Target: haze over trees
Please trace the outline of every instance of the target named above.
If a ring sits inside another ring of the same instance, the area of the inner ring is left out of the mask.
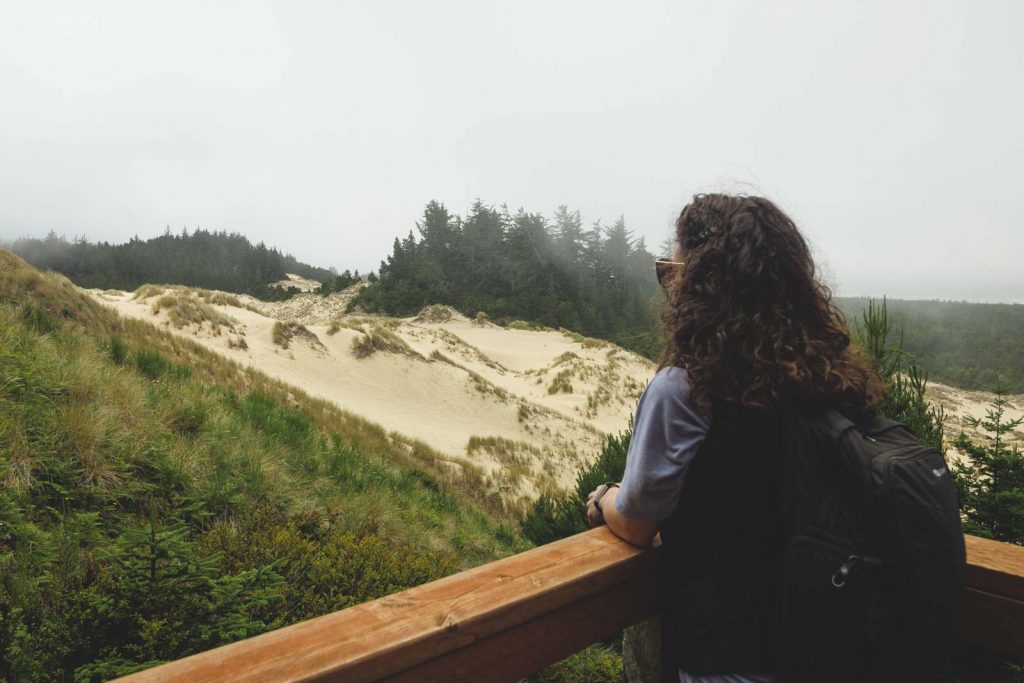
[[[563,327],[590,336],[603,338],[648,356],[656,355],[660,346],[658,323],[660,295],[653,269],[654,255],[648,251],[644,238],[635,238],[621,217],[607,227],[598,222],[586,229],[580,213],[561,205],[550,220],[541,214],[474,203],[465,219],[451,212],[434,200],[427,205],[421,220],[417,222],[418,236],[411,232],[405,239],[395,239],[391,254],[381,263],[378,283],[362,292],[353,303],[369,311],[402,316],[414,314],[424,306],[438,303],[450,305],[470,316],[482,311],[498,322],[521,319],[552,327]]]
[[[635,238],[621,217],[608,227],[596,222],[587,229],[579,212],[561,206],[551,217],[476,203],[463,219],[437,202],[428,203],[415,231],[396,241],[380,268],[380,276],[371,272],[364,278],[370,285],[352,303],[367,311],[406,316],[434,303],[449,304],[471,317],[482,310],[495,322],[525,321],[569,330],[614,342],[653,359],[662,351],[659,315],[663,299],[652,271],[653,255],[642,238]],[[65,239],[52,232],[44,238],[22,238],[6,246],[36,267],[61,272],[81,287],[132,290],[143,284],[177,284],[249,294],[265,299],[286,299],[300,290],[268,287],[292,273],[321,282],[320,295],[338,291],[364,279],[358,272],[337,272],[305,264],[273,247],[252,243],[241,234],[200,230],[175,234],[168,230],[162,236],[117,245]],[[967,389],[992,390],[998,385],[1012,394],[1024,391],[1024,305],[934,301],[888,300],[888,310],[893,323],[903,329],[903,348],[932,380]],[[866,298],[836,297],[836,304],[854,321],[868,305]]]
[[[321,282],[334,282],[337,273],[311,266],[262,243],[254,245],[242,234],[198,229],[190,234],[186,229],[175,235],[169,228],[161,236],[145,240],[136,237],[124,244],[94,243],[81,239],[70,241],[51,232],[44,239],[23,238],[5,246],[38,269],[59,271],[81,287],[132,290],[144,284],[176,284],[258,295],[266,293],[266,285],[284,279],[289,272]]]
[[[946,301],[887,300],[887,309],[893,325],[901,330],[903,349],[915,359],[916,363],[933,380],[967,389],[993,391],[998,387],[1012,393],[1024,393],[1024,304],[994,304]],[[869,300],[865,298],[838,298],[837,303],[851,320],[857,319],[868,307]]]

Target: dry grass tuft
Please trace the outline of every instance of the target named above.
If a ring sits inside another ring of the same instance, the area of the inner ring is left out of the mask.
[[[315,349],[321,350],[325,350],[324,346],[317,336],[303,325],[293,322],[285,322],[279,321],[275,323],[272,332],[272,337],[273,343],[285,349],[289,348],[292,341],[296,339],[307,343]]]
[[[559,372],[548,387],[548,394],[563,393],[573,393],[573,387],[570,381],[573,373],[571,369],[566,369]]]
[[[379,351],[389,353],[402,354],[417,358],[423,359],[422,355],[415,351],[403,340],[390,330],[380,325],[374,324],[363,335],[353,340],[352,345],[352,352],[355,357],[360,359],[365,358]]]
[[[201,328],[207,322],[214,333],[219,334],[221,326],[233,332],[237,321],[223,314],[187,292],[161,295],[152,305],[152,313],[156,315],[166,308],[169,320],[174,327],[179,329],[187,326],[194,325]]]
[[[605,341],[583,336],[575,332],[560,327],[558,331],[568,338],[575,342],[580,344],[584,349],[601,348],[608,346],[610,346],[610,343]]]
[[[462,317],[456,310],[449,306],[438,304],[434,304],[423,308],[414,319],[415,322],[422,323],[441,323]]]
[[[141,286],[134,291],[132,299],[137,300],[143,300],[161,295],[169,288],[165,286],[160,286],[149,284]]]

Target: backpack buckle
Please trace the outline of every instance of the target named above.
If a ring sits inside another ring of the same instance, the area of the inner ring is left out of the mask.
[[[846,580],[856,563],[860,561],[860,557],[856,555],[850,555],[840,566],[831,578],[832,585],[837,589],[845,586]]]

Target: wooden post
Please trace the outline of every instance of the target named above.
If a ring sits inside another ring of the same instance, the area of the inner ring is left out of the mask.
[[[626,629],[623,635],[623,671],[625,683],[659,683],[661,671],[661,621],[659,616],[654,616]]]

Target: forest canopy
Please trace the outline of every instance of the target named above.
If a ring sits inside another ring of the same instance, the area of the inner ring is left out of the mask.
[[[38,269],[59,271],[81,287],[90,288],[132,290],[144,284],[177,284],[259,295],[266,290],[266,285],[284,279],[289,272],[320,282],[334,281],[336,274],[326,269],[310,266],[261,243],[254,245],[242,234],[197,229],[190,234],[186,230],[174,235],[169,228],[161,236],[145,240],[135,237],[123,244],[93,243],[82,239],[68,240],[51,231],[44,239],[22,238],[4,246]]]
[[[395,239],[391,254],[381,263],[378,283],[362,292],[353,304],[368,311],[410,316],[428,304],[449,304],[471,317],[481,311],[498,322],[520,319],[552,327],[564,327],[585,335],[603,338],[653,358],[660,349],[659,318],[661,297],[653,269],[654,255],[648,251],[644,238],[635,238],[621,217],[608,227],[597,221],[587,230],[579,213],[561,205],[550,219],[539,213],[489,206],[477,200],[464,218],[448,211],[444,205],[432,200],[417,223],[418,236],[411,231],[405,239]]]

